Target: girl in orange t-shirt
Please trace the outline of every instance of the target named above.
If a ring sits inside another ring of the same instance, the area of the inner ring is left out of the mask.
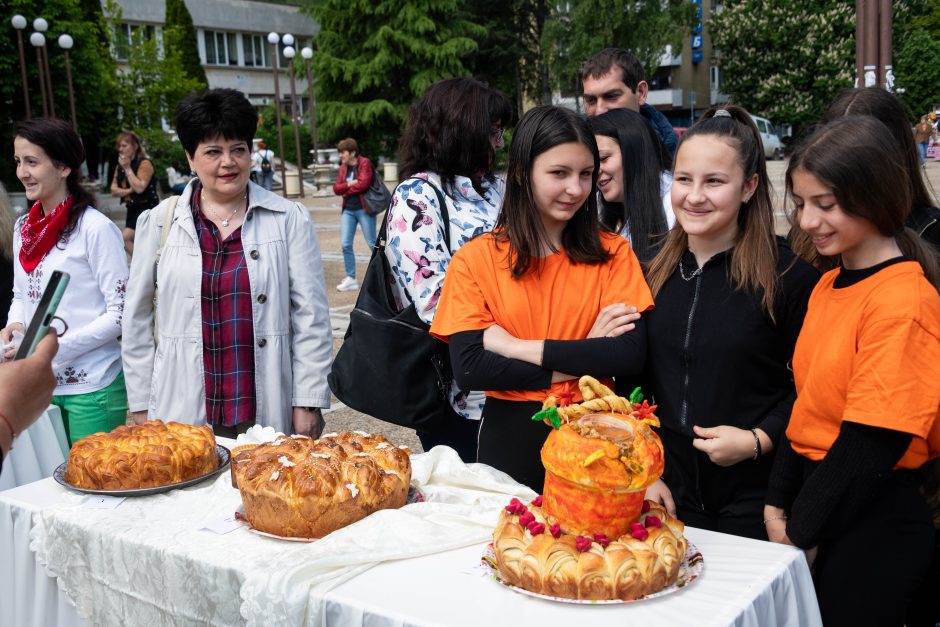
[[[652,308],[653,301],[636,258],[624,238],[600,230],[596,201],[596,186],[599,158],[593,133],[583,119],[568,110],[548,106],[533,109],[520,120],[510,150],[504,203],[494,231],[475,238],[454,254],[430,333],[449,342],[454,375],[461,388],[488,391],[478,438],[478,461],[492,465],[540,492],[545,478],[539,452],[550,428],[530,419],[550,393],[572,402],[582,401],[574,379],[586,374],[601,378],[639,373],[643,366],[646,344],[645,326],[638,313]]]
[[[814,568],[816,590],[824,625],[904,625],[907,606],[930,566],[934,534],[928,509],[919,489],[921,465],[940,454],[940,388],[936,381],[936,365],[940,360],[940,302],[937,261],[927,244],[903,224],[912,206],[903,158],[888,129],[874,117],[841,117],[811,136],[792,156],[786,176],[800,228],[810,236],[820,255],[841,258],[841,266],[825,274],[813,292],[792,360],[797,396],[787,431],[773,470],[764,514],[769,539],[802,547]]]

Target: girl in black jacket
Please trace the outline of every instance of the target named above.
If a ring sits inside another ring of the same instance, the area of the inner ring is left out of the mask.
[[[648,315],[648,356],[644,382],[659,406],[660,432],[667,455],[664,478],[648,490],[648,497],[663,503],[688,525],[764,540],[763,506],[774,450],[785,428],[795,394],[788,364],[818,272],[797,257],[774,235],[773,214],[764,156],[758,131],[746,110],[731,105],[711,110],[683,136],[676,156],[671,202],[678,221],[646,273],[657,306]]]

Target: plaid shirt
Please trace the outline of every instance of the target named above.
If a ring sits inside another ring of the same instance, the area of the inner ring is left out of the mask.
[[[201,306],[207,422],[229,427],[254,420],[256,411],[254,345],[251,293],[246,261],[243,251],[240,227],[221,242],[218,229],[200,210],[200,185],[193,190],[192,210],[202,258],[202,299]]]

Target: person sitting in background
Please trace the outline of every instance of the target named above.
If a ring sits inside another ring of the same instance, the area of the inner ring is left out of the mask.
[[[166,168],[166,171],[171,193],[175,195],[180,195],[183,191],[188,183],[192,179],[192,175],[181,174],[175,167],[171,166]]]
[[[26,430],[46,409],[50,403],[56,384],[56,379],[52,367],[52,361],[58,351],[58,340],[55,332],[49,332],[41,341],[33,354],[25,359],[0,364],[0,470],[4,458],[12,449],[16,436]]]
[[[342,196],[342,211],[340,223],[340,234],[345,273],[345,277],[335,288],[341,292],[357,290],[359,286],[356,280],[355,255],[353,245],[357,223],[361,228],[370,251],[374,247],[376,236],[376,217],[367,213],[364,194],[371,184],[375,175],[371,161],[366,157],[359,154],[357,141],[351,138],[345,138],[337,144],[341,162],[337,179],[333,186],[333,193]]]
[[[128,256],[133,253],[133,243],[137,220],[142,212],[155,206],[159,203],[156,187],[156,180],[153,163],[146,155],[138,136],[130,131],[123,131],[117,136],[116,145],[119,153],[118,162],[111,188],[112,194],[121,198],[121,202],[126,206],[126,214],[125,227],[122,232]]]

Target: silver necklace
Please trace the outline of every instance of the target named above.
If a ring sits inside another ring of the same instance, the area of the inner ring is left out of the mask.
[[[694,270],[691,274],[687,276],[684,271],[682,260],[680,259],[678,266],[681,278],[685,281],[688,282],[700,275],[703,271],[703,267],[699,267]]]
[[[200,199],[202,206],[206,207],[216,218],[220,220],[223,227],[228,227],[231,219],[237,214],[241,207],[236,207],[228,217],[224,218],[214,209],[205,202],[203,193],[200,190]],[[247,198],[247,190],[242,199],[243,200]]]

